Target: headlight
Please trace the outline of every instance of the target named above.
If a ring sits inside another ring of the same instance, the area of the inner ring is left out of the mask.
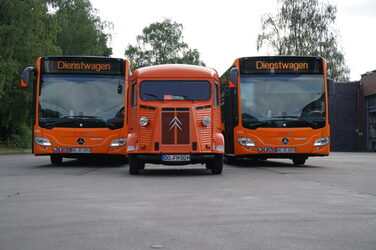
[[[205,127],[206,126],[210,125],[211,121],[212,120],[208,117],[204,117],[202,121],[202,123]]]
[[[112,141],[110,145],[110,146],[115,147],[117,147],[122,146],[126,144],[126,138],[124,137],[120,138],[119,138],[112,140]]]
[[[146,126],[148,123],[148,118],[143,116],[143,117],[140,118],[140,125],[142,126]]]
[[[318,138],[314,143],[314,146],[324,146],[328,144],[329,142],[329,137],[320,137],[322,138]]]
[[[44,146],[51,146],[51,142],[46,138],[40,136],[36,136],[35,138],[35,142],[37,145]]]
[[[237,139],[240,145],[245,146],[252,147],[256,146],[255,142],[251,139],[246,137],[238,137]]]

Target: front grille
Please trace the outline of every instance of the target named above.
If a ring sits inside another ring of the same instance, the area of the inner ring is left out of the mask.
[[[190,117],[189,108],[168,108],[168,110],[174,109],[176,111],[172,112],[166,112],[167,108],[166,107],[162,113],[161,125],[162,129],[162,144],[190,144]]]

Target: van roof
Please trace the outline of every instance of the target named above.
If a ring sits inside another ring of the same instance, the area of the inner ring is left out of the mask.
[[[212,78],[219,79],[218,74],[216,70],[209,68],[201,66],[192,65],[184,64],[162,64],[164,65],[159,65],[143,67],[137,69],[132,72],[132,77],[158,78]]]

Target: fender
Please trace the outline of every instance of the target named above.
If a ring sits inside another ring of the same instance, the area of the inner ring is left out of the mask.
[[[224,153],[224,137],[222,133],[215,133],[214,136],[214,149],[215,151],[219,151],[220,153]]]
[[[137,146],[138,139],[136,135],[137,134],[131,133],[129,133],[127,137],[127,153],[132,153],[132,152],[137,150],[138,147]]]

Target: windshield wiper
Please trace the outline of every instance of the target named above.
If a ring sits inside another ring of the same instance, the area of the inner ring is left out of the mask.
[[[302,119],[300,119],[298,120],[306,123],[312,126],[318,126],[320,121],[316,122]]]
[[[50,122],[44,121],[40,121],[40,123],[42,123],[48,128],[53,128],[60,125],[71,126],[81,123],[88,123],[92,125],[95,124],[102,124],[106,127],[111,129],[115,129],[117,126],[114,124],[98,118],[95,118],[95,116],[66,116],[65,115],[64,120]],[[83,118],[81,119],[71,119],[73,118]],[[82,126],[78,126],[76,127],[80,127]]]
[[[263,125],[271,125],[275,122],[271,120],[266,120],[264,121],[251,122],[246,122],[249,127],[257,127]]]
[[[73,120],[62,120],[60,121],[49,122],[45,121],[39,121],[40,124],[44,124],[47,128],[53,128],[59,125],[71,125],[75,124],[75,121]]]
[[[75,118],[90,119],[94,119],[92,118],[96,119],[99,117],[95,116],[85,116],[77,115],[74,115],[70,116],[65,116],[62,118]]]
[[[158,100],[161,101],[165,101],[163,100],[158,96],[154,94],[148,93],[142,93],[145,95],[149,96],[154,97]]]
[[[90,120],[85,120],[85,122],[96,123],[104,124],[107,128],[113,129],[116,128],[116,125],[108,122],[104,120],[100,119],[94,119]]]
[[[298,118],[301,116],[295,116],[297,115],[293,116],[295,115],[286,115],[284,116],[272,116],[269,118]]]
[[[296,118],[293,120],[283,120],[283,122],[290,122],[297,121],[304,122],[311,125],[316,126],[317,126],[319,121],[317,122],[304,119],[301,119],[300,116],[287,115],[285,116],[273,116],[270,118]]]

